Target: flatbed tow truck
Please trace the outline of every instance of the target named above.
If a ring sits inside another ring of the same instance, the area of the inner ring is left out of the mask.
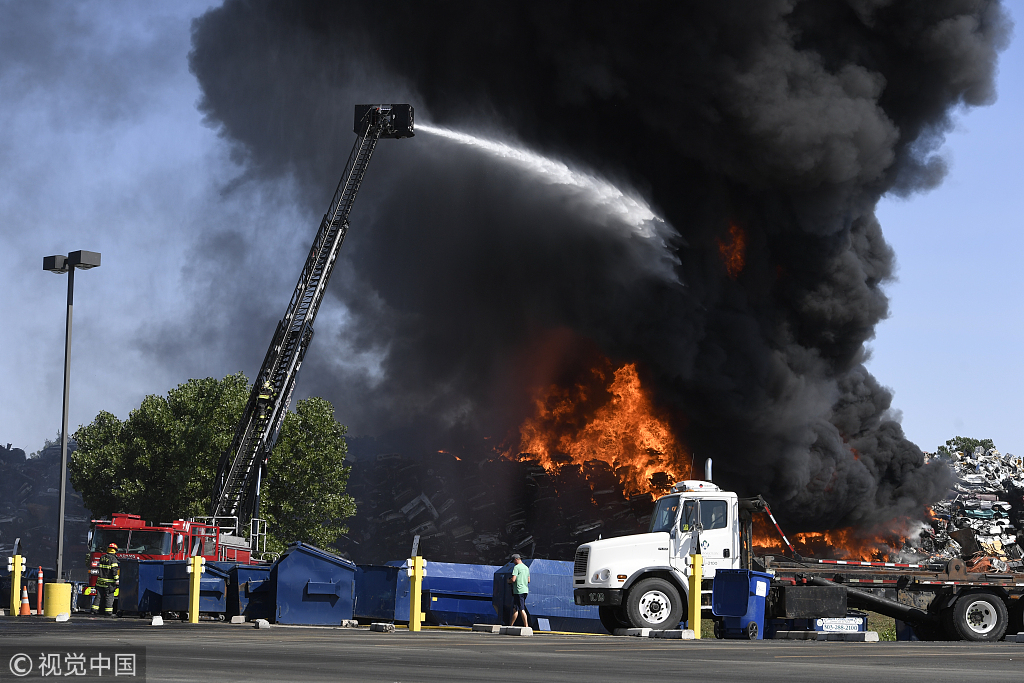
[[[742,498],[711,483],[709,466],[704,480],[684,480],[656,502],[648,533],[598,540],[579,546],[574,557],[574,598],[577,605],[597,605],[603,625],[611,632],[618,628],[674,629],[686,613],[689,596],[690,556],[698,545],[703,559],[701,603],[706,610],[716,569],[746,569],[767,572],[773,576],[766,602],[766,619],[844,618],[849,608],[870,610],[906,622],[919,640],[995,641],[1024,629],[1024,573],[968,573],[962,559],[923,564],[801,558],[794,550],[762,497]],[[767,514],[789,551],[784,556],[754,555],[753,514]]]

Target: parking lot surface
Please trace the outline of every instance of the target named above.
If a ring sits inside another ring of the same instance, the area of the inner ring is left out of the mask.
[[[805,641],[671,641],[625,637],[539,633],[527,638],[454,630],[397,631],[387,635],[366,630],[289,627],[253,628],[251,624],[202,623],[195,625],[172,622],[156,627],[141,619],[101,619],[79,616],[63,624],[36,617],[0,617],[0,643],[6,653],[19,647],[57,649],[146,647],[148,681],[383,681],[387,682],[536,681],[577,681],[619,683],[626,681],[739,681],[778,682],[865,681],[869,682],[1024,681],[1024,644],[1009,642],[990,644],[946,643],[832,643]],[[12,680],[4,662],[0,680]]]

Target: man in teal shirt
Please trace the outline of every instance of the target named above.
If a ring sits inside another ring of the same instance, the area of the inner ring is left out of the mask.
[[[511,624],[514,627],[521,611],[523,625],[528,626],[526,603],[529,589],[530,575],[529,569],[522,560],[519,554],[513,554],[512,559],[515,563],[509,583],[513,585],[513,610]]]

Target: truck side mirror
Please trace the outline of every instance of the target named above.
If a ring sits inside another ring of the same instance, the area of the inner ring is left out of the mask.
[[[678,536],[678,528],[674,525],[670,530],[670,538],[675,540]]]

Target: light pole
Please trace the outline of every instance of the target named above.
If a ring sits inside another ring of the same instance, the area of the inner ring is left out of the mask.
[[[66,322],[62,425],[61,434],[61,465],[60,482],[59,525],[57,544],[56,571],[56,582],[62,582],[66,485],[67,476],[68,444],[69,381],[70,377],[70,351],[72,328],[72,318],[74,283],[74,274],[76,269],[88,269],[100,266],[101,253],[86,251],[74,251],[65,256],[59,255],[43,257],[43,269],[58,274],[68,273],[68,288]]]

